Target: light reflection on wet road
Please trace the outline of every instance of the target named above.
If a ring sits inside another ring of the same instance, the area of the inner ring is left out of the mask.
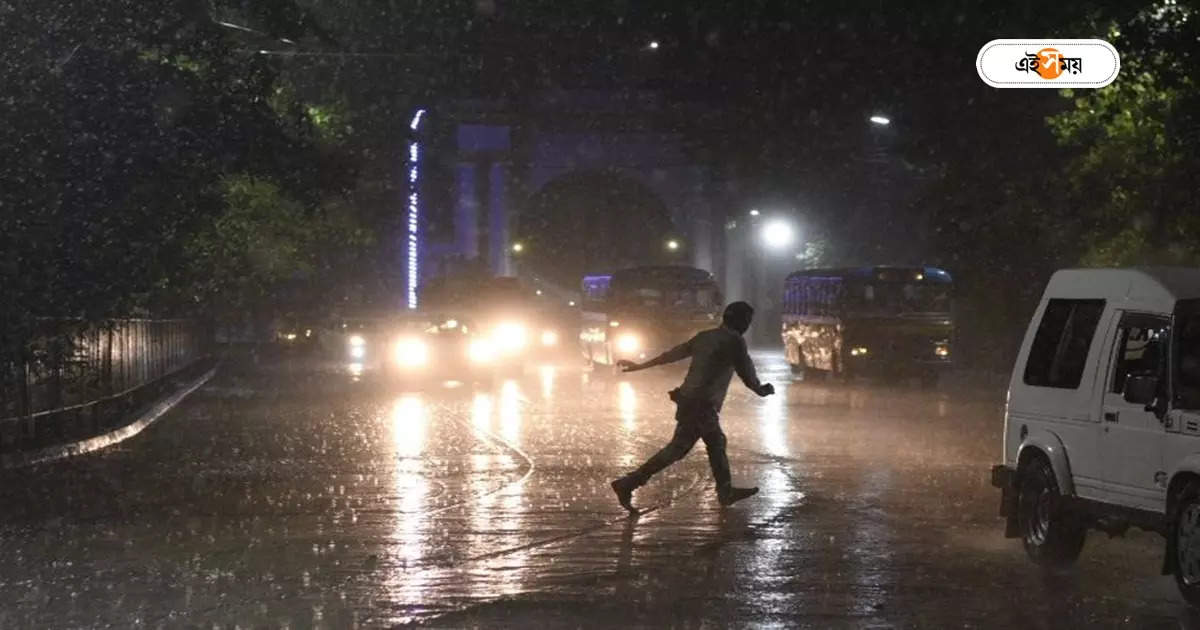
[[[760,495],[730,510],[717,506],[702,446],[639,492],[634,501],[654,509],[636,520],[624,517],[606,483],[650,455],[669,438],[674,421],[665,394],[679,374],[669,370],[619,377],[546,367],[487,387],[451,384],[410,391],[378,386],[368,371],[359,377],[298,360],[256,369],[232,367],[149,430],[109,451],[0,476],[0,628],[237,626],[242,627],[386,627],[413,622],[437,626],[760,627],[1195,627],[1195,615],[1182,606],[1169,579],[1156,575],[1160,539],[1140,532],[1113,542],[1092,534],[1078,569],[1047,578],[1026,562],[1016,542],[1004,540],[986,470],[999,451],[1001,392],[949,383],[936,393],[866,384],[794,383],[777,356],[765,356],[763,372],[780,386],[777,396],[760,400],[735,384],[723,417],[736,482],[761,485]]]

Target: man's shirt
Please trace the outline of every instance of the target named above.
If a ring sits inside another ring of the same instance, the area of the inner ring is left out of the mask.
[[[722,327],[700,332],[688,341],[662,354],[666,362],[678,361],[688,357],[692,358],[688,372],[678,392],[681,399],[690,400],[706,400],[718,411],[722,407],[732,376],[736,372],[746,386],[756,391],[760,384],[744,338],[731,328]]]

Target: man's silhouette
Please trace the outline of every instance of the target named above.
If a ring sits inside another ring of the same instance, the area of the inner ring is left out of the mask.
[[[774,393],[773,385],[760,383],[743,337],[753,318],[753,309],[747,302],[733,302],[725,308],[721,327],[701,332],[688,341],[641,364],[623,360],[618,363],[624,372],[633,372],[691,357],[691,363],[683,384],[670,392],[670,397],[677,404],[675,433],[670,443],[634,471],[612,482],[611,486],[622,506],[631,511],[635,510],[631,503],[633,491],[647,482],[652,476],[686,455],[698,439],[704,440],[717,491],[719,502],[726,506],[757,493],[758,487],[736,488],[732,486],[730,469],[726,453],[726,438],[719,425],[719,412],[725,398],[732,375],[736,372],[745,385],[760,396],[768,396]]]

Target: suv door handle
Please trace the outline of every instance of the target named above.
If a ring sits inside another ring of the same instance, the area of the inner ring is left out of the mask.
[[[1105,412],[1103,414],[1105,422],[1110,422],[1115,423],[1119,421],[1119,412]]]

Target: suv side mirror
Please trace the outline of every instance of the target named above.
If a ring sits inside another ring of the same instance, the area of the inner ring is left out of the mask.
[[[1157,397],[1159,380],[1156,376],[1148,375],[1129,375],[1126,380],[1124,391],[1124,400],[1129,403],[1147,405],[1154,403]]]

